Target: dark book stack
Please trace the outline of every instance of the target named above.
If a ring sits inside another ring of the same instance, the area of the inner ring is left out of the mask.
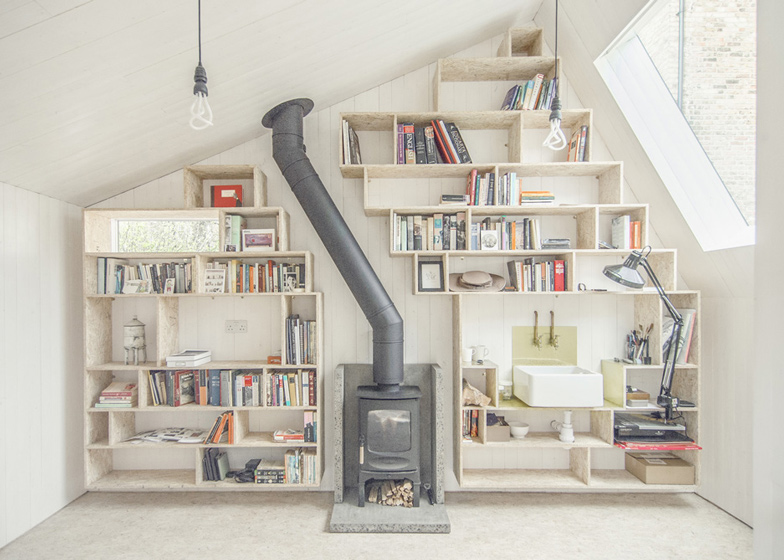
[[[283,461],[277,460],[262,459],[256,466],[254,472],[254,479],[256,484],[282,484],[286,482],[285,469]]]
[[[355,131],[347,121],[343,119],[342,123],[343,153],[343,164],[360,164],[362,163],[359,139]]]
[[[458,127],[453,123],[446,123],[442,120],[438,119],[425,126],[420,126],[413,123],[398,123],[397,138],[397,164],[471,163],[471,159]]]
[[[312,364],[316,363],[317,334],[315,321],[302,319],[297,314],[286,317],[286,364],[297,365]]]
[[[194,370],[149,370],[148,375],[150,386],[150,393],[153,406],[165,405],[175,407],[196,402],[196,388],[199,380],[198,371]]]
[[[97,257],[98,273],[98,294],[151,293],[161,294],[166,293],[168,279],[170,287],[170,293],[192,293],[192,266],[190,260],[184,262],[140,263],[132,265],[121,259]]]
[[[225,479],[226,475],[229,470],[228,455],[217,448],[210,448],[205,451],[202,459],[203,473],[204,479],[208,481],[220,481]]]

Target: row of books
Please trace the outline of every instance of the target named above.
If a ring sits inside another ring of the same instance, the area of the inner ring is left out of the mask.
[[[611,227],[611,243],[615,248],[627,250],[638,249],[642,249],[642,225],[640,221],[632,220],[629,215],[623,215],[612,218]]]
[[[345,119],[342,122],[343,159],[343,164],[361,164],[362,161],[358,136],[355,131]]]
[[[205,480],[212,481],[217,481],[224,480],[229,469],[229,464],[227,452],[222,451],[218,448],[207,448],[202,458],[203,476]]]
[[[397,130],[397,164],[403,164],[471,163],[471,158],[461,134],[456,124],[452,122],[446,122],[441,119],[434,119],[429,124],[421,126],[410,123],[399,123]]]
[[[305,263],[297,263],[277,262],[273,260],[267,260],[267,262],[245,262],[238,259],[233,259],[228,262],[216,261],[208,263],[208,269],[225,269],[225,282],[224,293],[270,293],[304,291],[305,285]]]
[[[444,250],[466,250],[465,230],[466,212],[459,212],[455,214],[436,213],[431,216],[395,214],[393,237],[394,250],[400,251],[419,250],[439,251]]]
[[[463,411],[462,428],[462,434],[463,438],[469,440],[473,437],[478,437],[478,409],[467,409]]]
[[[541,231],[541,220],[537,218],[522,217],[512,220],[502,216],[495,222],[489,217],[484,218],[481,222],[472,224],[471,239],[471,250],[543,250],[543,241]],[[495,236],[493,244],[487,241],[487,236]]]
[[[99,402],[94,406],[97,408],[130,408],[136,406],[138,399],[138,391],[136,383],[130,383],[122,381],[113,381],[99,394]]]
[[[274,407],[291,406],[317,406],[317,387],[315,370],[299,370],[295,372],[269,372],[268,379],[266,405]]]
[[[523,179],[514,172],[506,173],[496,180],[495,172],[488,172],[481,176],[475,168],[468,175],[466,193],[468,200],[467,204],[471,206],[521,206],[530,205],[553,204],[556,198],[551,191],[537,191],[523,190]]]
[[[287,450],[284,455],[284,468],[285,482],[289,484],[314,484],[318,483],[317,476],[317,459],[316,450],[312,448],[297,448]]]
[[[149,370],[148,374],[151,398],[153,406],[165,405],[174,407],[178,407],[196,401],[196,377],[198,372],[194,370]]]
[[[224,412],[218,416],[212,426],[208,431],[206,436],[203,441],[204,444],[217,444],[219,443],[234,444],[234,435],[235,431],[234,424],[234,412],[230,410]]]
[[[521,261],[511,261],[507,262],[510,283],[514,290],[520,292],[562,292],[567,290],[567,261],[552,257],[545,257],[541,258],[527,258]]]
[[[297,313],[286,318],[286,324],[285,328],[286,338],[286,363],[294,365],[315,364],[317,360],[317,336],[316,321],[301,319]]]
[[[501,110],[549,110],[555,93],[556,78],[546,81],[543,74],[537,74],[534,78],[520,85],[516,85],[509,89],[501,106]]]
[[[584,125],[574,131],[569,141],[566,161],[573,162],[585,162],[586,148],[588,140],[588,125]]]
[[[97,257],[97,294],[162,293],[190,293],[192,289],[192,266],[189,259],[182,262],[170,262],[129,264],[127,260],[113,257]]]

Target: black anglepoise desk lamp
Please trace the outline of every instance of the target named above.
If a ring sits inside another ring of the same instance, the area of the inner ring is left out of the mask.
[[[651,247],[647,246],[641,250],[633,250],[622,265],[607,265],[603,271],[604,275],[617,283],[630,288],[641,289],[645,284],[645,280],[637,269],[639,265],[646,271],[667,310],[674,322],[673,329],[667,349],[663,359],[664,364],[660,392],[657,398],[657,405],[664,409],[664,421],[672,420],[674,410],[681,406],[693,406],[693,404],[678,399],[671,394],[676,359],[681,346],[681,333],[683,326],[683,319],[666,294],[646,258],[651,253]]]

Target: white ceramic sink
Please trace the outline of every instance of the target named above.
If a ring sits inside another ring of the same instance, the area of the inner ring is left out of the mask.
[[[546,366],[528,365],[514,366],[513,375],[513,390],[515,396],[530,406],[535,407],[599,407],[604,405],[603,390],[603,376],[599,373],[594,372],[572,365],[550,365]]]

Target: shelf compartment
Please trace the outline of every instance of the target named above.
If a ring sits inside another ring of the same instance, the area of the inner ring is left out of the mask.
[[[462,473],[461,488],[466,489],[492,491],[511,491],[520,490],[561,492],[573,490],[587,490],[589,486],[569,469],[465,469]]]
[[[86,486],[88,491],[110,491],[114,492],[125,491],[145,491],[178,490],[191,491],[197,489],[195,482],[195,471],[186,469],[171,469],[167,470],[112,470]]]
[[[509,28],[505,33],[497,52],[497,57],[527,57],[542,56],[543,52],[543,32],[541,28],[531,27],[521,27],[519,28]]]
[[[470,82],[493,81],[513,81],[520,82],[532,79],[539,73],[544,74],[547,81],[553,78],[555,62],[554,57],[538,56],[520,57],[464,58],[443,58],[438,60],[437,71],[441,82]]]
[[[465,446],[471,446],[482,445],[494,448],[562,448],[569,449],[577,447],[586,447],[590,448],[605,447],[609,448],[613,445],[590,433],[575,433],[575,442],[571,443],[560,442],[558,432],[534,432],[526,435],[525,438],[519,439],[512,438],[509,442],[464,443]]]
[[[227,184],[240,181],[243,185],[243,207],[265,207],[267,202],[267,177],[258,167],[251,165],[196,165],[185,167],[183,171],[185,208],[196,208],[209,207],[208,201],[211,195],[210,190],[212,185]]]

